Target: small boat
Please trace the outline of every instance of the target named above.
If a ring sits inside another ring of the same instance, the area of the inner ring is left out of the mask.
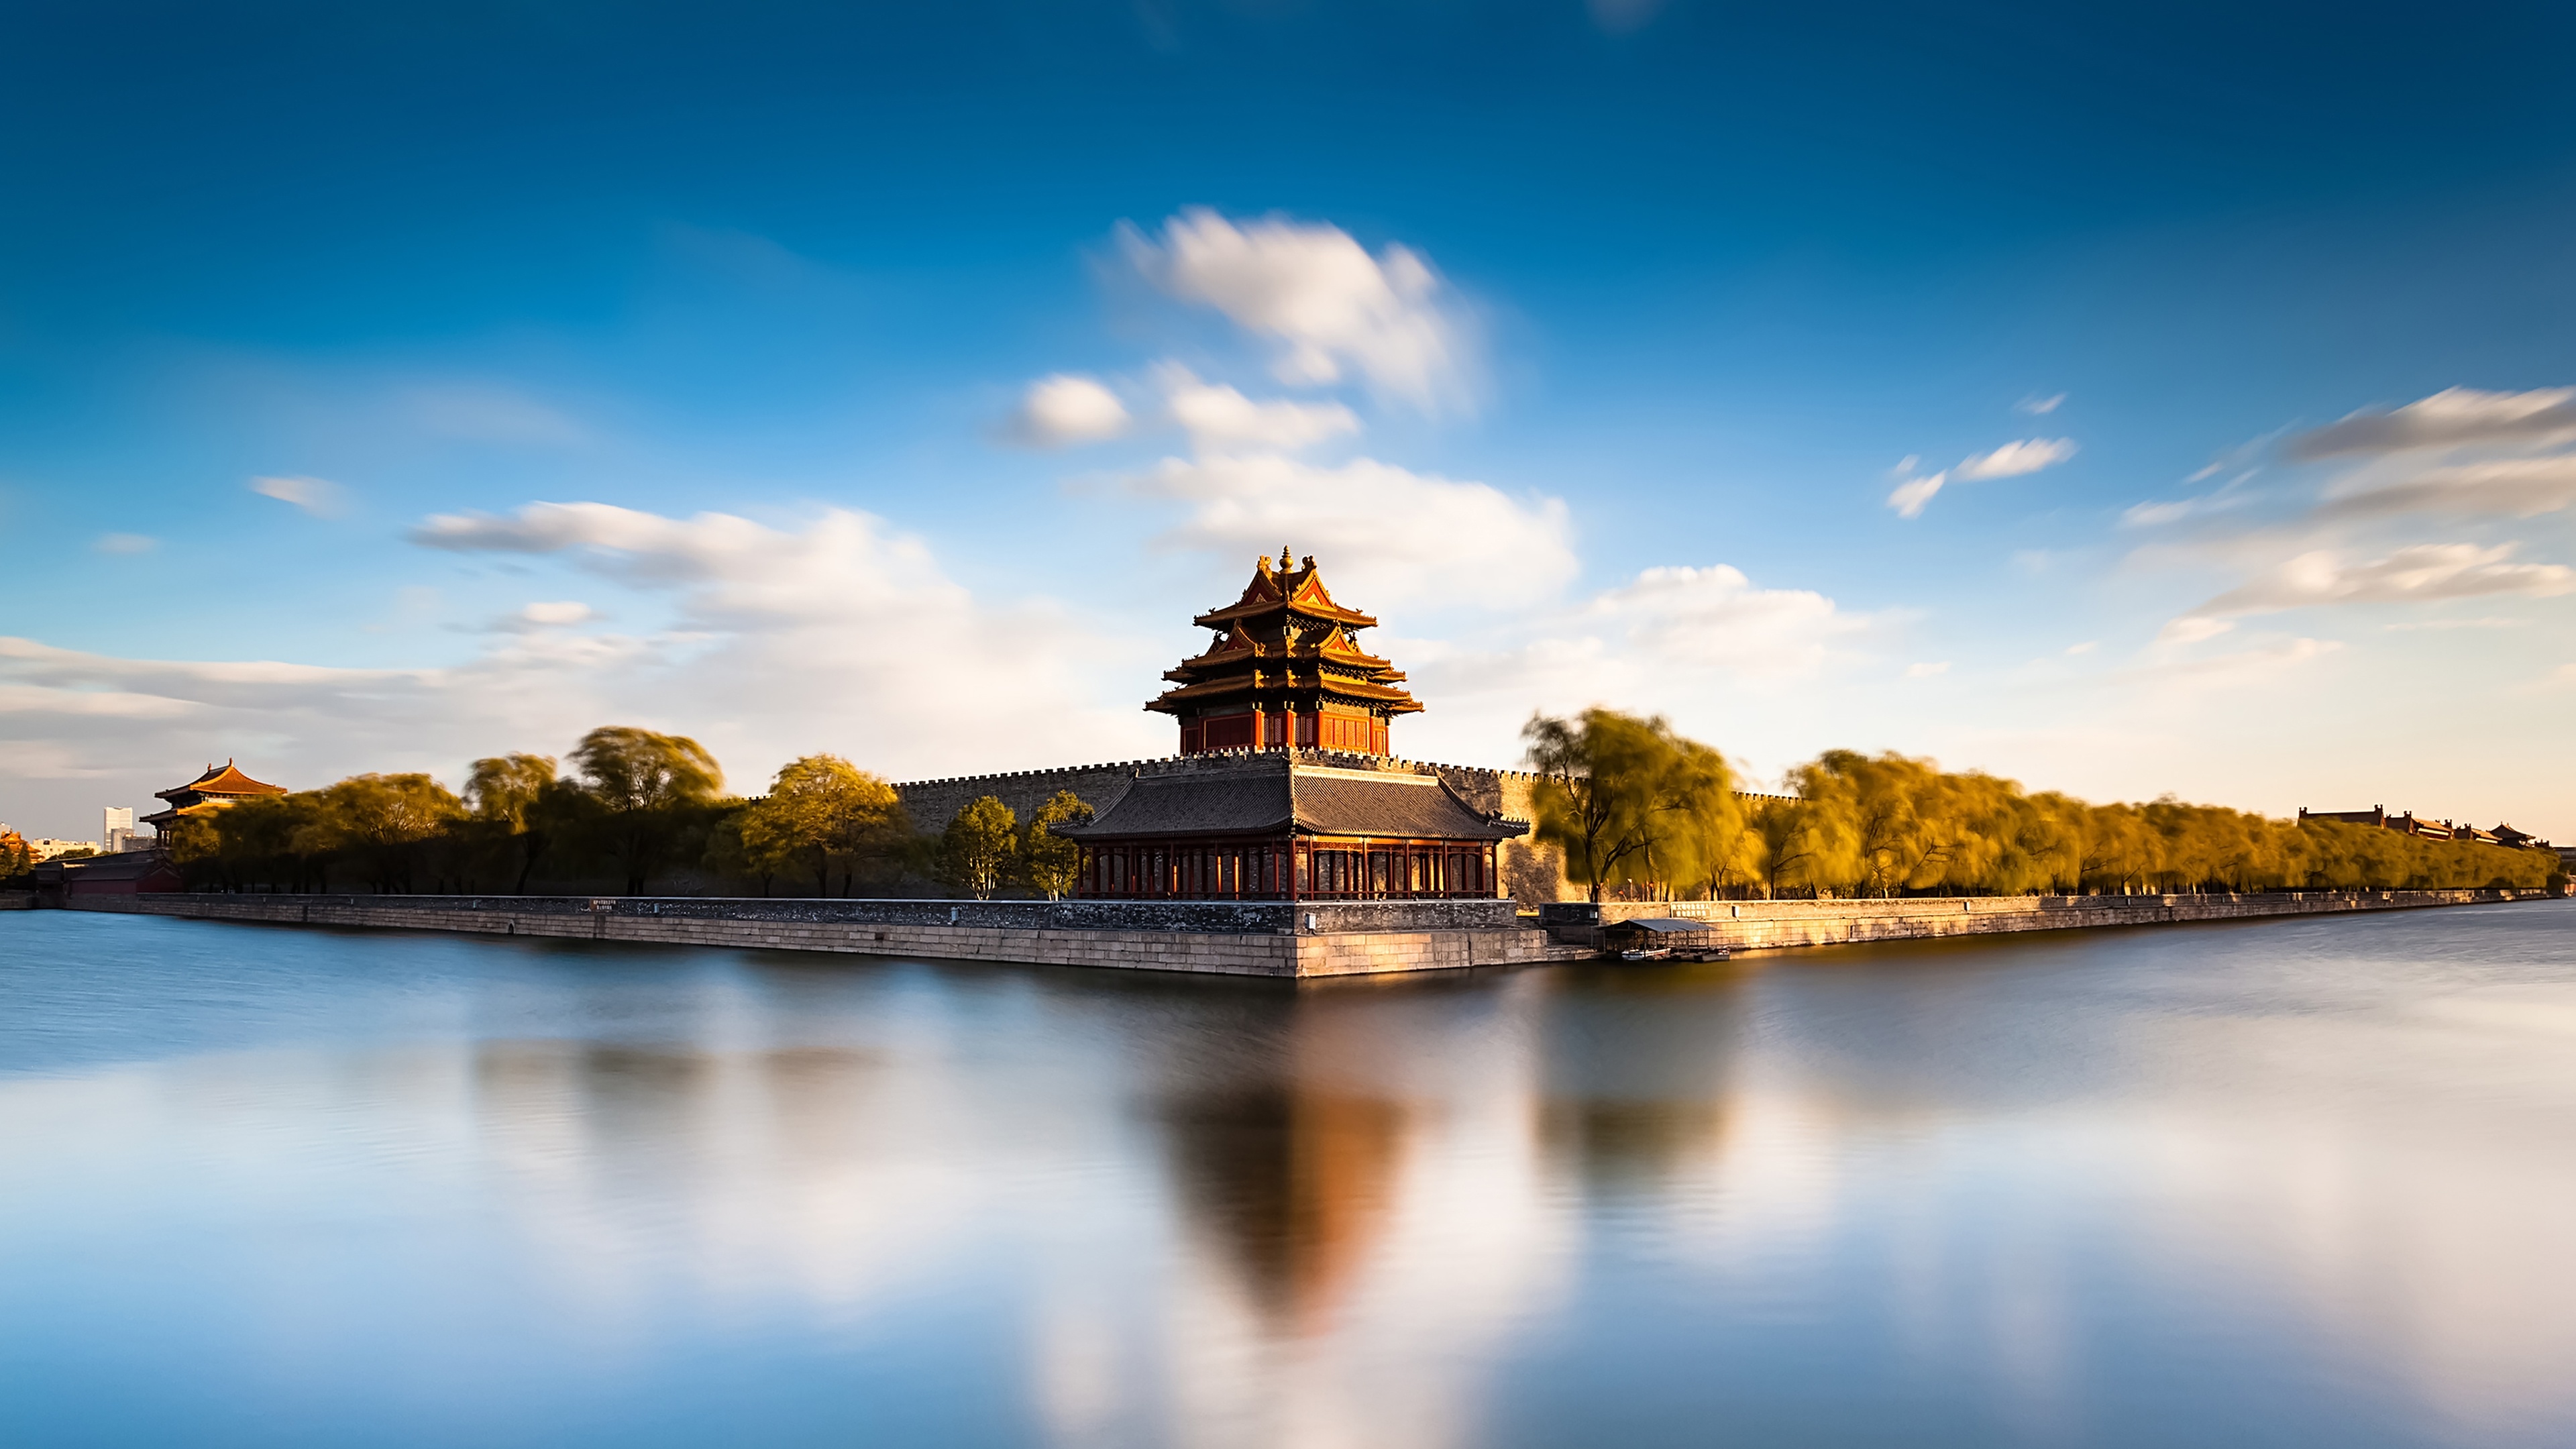
[[[1672,961],[1722,961],[1729,958],[1729,948],[1716,940],[1716,932],[1709,922],[1676,918],[1641,918],[1613,924],[1602,931],[1604,955],[1614,954],[1623,962]]]

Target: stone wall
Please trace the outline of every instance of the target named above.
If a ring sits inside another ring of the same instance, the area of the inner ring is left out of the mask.
[[[1246,752],[1214,752],[1208,754],[898,783],[893,786],[918,830],[937,834],[971,800],[987,794],[999,799],[1023,821],[1059,790],[1070,790],[1100,813],[1120,799],[1137,774],[1230,768]],[[1388,757],[1306,750],[1300,754],[1332,768],[1437,774],[1466,802],[1480,811],[1498,811],[1510,819],[1529,823],[1535,819],[1532,795],[1538,777],[1528,772],[1418,762]],[[1497,866],[1508,895],[1526,907],[1567,899],[1578,893],[1566,881],[1561,850],[1522,839],[1502,843]]]
[[[74,897],[74,909],[267,924],[428,930],[522,937],[805,951],[1292,978],[1448,969],[1531,962],[1572,954],[1538,932],[1512,923],[1510,902],[1320,903],[1292,914],[1285,903],[813,901],[603,898],[200,895]]]
[[[504,935],[1284,977],[1372,974],[1579,959],[1593,954],[1589,907],[1558,906],[1547,931],[1512,924],[1512,902],[1482,901],[1325,903],[856,901],[674,898],[148,895],[72,897],[75,909],[272,924],[413,929]],[[1742,951],[1951,936],[2419,908],[2553,898],[2539,891],[2460,890],[2230,895],[2046,897],[1609,904],[1599,910],[1610,921],[1660,914],[1707,920],[1721,942]]]
[[[1788,900],[1784,901],[1564,904],[1541,912],[1550,936],[1567,945],[1590,945],[1598,936],[1588,917],[1604,924],[1640,918],[1667,917],[1707,921],[1717,942],[1739,951],[1960,935],[2145,925],[2473,904],[2555,897],[2543,891],[2477,890],[2148,895]]]

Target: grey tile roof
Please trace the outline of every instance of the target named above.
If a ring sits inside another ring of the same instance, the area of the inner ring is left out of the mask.
[[[1060,834],[1097,841],[1175,836],[1286,833],[1289,828],[1312,835],[1487,841],[1515,838],[1527,830],[1521,823],[1488,819],[1461,800],[1435,776],[1391,773],[1375,777],[1360,771],[1288,769],[1285,761],[1254,761],[1237,770],[1139,776],[1110,810],[1087,825],[1057,827]]]

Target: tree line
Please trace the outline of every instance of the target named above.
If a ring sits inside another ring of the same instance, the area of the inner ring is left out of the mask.
[[[2385,829],[2315,820],[2301,823],[2165,798],[2150,803],[2097,805],[1978,772],[1945,772],[1929,760],[1835,749],[1789,772],[1785,795],[1741,793],[1732,765],[1713,747],[1677,735],[1666,721],[1597,708],[1572,717],[1534,716],[1523,732],[1537,774],[1535,838],[1562,848],[1568,877],[1591,893],[1651,899],[1808,896],[1995,895],[2349,889],[2538,888],[2565,880],[2554,853],[2471,842],[2431,840]]]
[[[719,762],[693,738],[610,725],[590,731],[564,758],[518,752],[473,761],[460,794],[424,773],[360,774],[319,789],[251,799],[182,819],[163,838],[191,889],[525,894],[533,883],[606,883],[633,896],[682,871],[720,882],[826,897],[936,883],[983,898],[1014,888],[1057,897],[1071,891],[1079,850],[1050,826],[1092,818],[1091,806],[1061,791],[1023,823],[998,797],[980,796],[934,833],[917,828],[889,783],[832,753],[802,757],[781,768],[760,798],[727,795]]]

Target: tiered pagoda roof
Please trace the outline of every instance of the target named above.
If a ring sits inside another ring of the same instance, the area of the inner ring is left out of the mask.
[[[231,759],[221,766],[208,765],[200,776],[184,785],[155,792],[156,797],[168,802],[170,808],[144,818],[144,822],[162,826],[181,817],[228,805],[243,799],[288,794],[287,788],[258,781],[240,771]]]
[[[1216,634],[1210,648],[1163,674],[1174,686],[1145,707],[1184,719],[1245,713],[1309,716],[1326,709],[1372,717],[1380,728],[1392,716],[1421,711],[1422,705],[1400,685],[1407,677],[1387,660],[1358,647],[1353,635],[1377,624],[1376,618],[1341,605],[1329,595],[1312,556],[1292,568],[1285,548],[1275,564],[1265,556],[1257,561],[1253,575],[1237,602],[1199,615],[1193,623]]]

